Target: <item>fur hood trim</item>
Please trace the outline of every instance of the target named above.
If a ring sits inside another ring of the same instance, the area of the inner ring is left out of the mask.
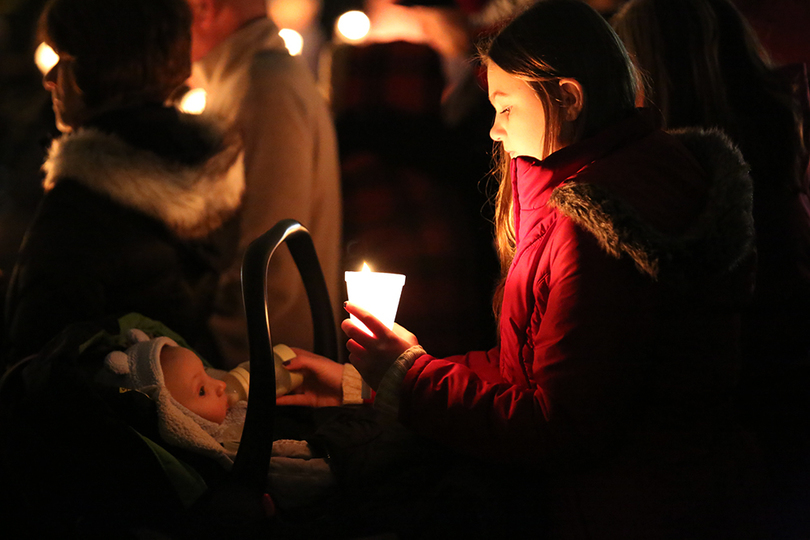
[[[211,146],[219,149],[200,163],[189,164],[133,146],[114,134],[103,132],[95,128],[83,128],[54,140],[49,150],[48,157],[43,166],[46,175],[43,185],[47,192],[61,180],[69,178],[94,191],[108,196],[119,204],[140,211],[160,221],[182,238],[199,238],[209,234],[235,213],[240,204],[244,188],[244,177],[241,170],[240,146],[232,139]],[[212,142],[219,136],[215,129],[200,122],[200,128],[208,131]]]
[[[645,222],[630,205],[601,186],[592,184],[571,182],[555,188],[549,203],[594,235],[605,250],[617,258],[625,254],[632,258],[637,268],[654,279],[669,282],[691,282],[702,277],[719,275],[734,269],[753,251],[754,227],[752,214],[753,190],[748,167],[739,151],[722,132],[715,130],[703,130],[690,128],[671,132],[687,149],[704,169],[711,183],[703,212],[684,234],[677,237],[665,235]]]

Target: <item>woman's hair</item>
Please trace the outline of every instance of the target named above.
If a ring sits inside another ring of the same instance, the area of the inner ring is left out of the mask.
[[[49,0],[39,19],[39,36],[59,54],[71,57],[74,78],[86,106],[96,107],[108,104],[134,104],[148,102],[163,103],[190,75],[191,12],[185,0]]]
[[[636,77],[633,65],[622,43],[603,17],[581,0],[540,0],[511,20],[487,43],[479,48],[484,63],[492,62],[509,74],[524,80],[533,88],[543,105],[546,123],[544,155],[548,155],[560,147],[586,138],[627,115],[635,106]],[[499,316],[505,277],[515,253],[515,239],[512,190],[509,174],[509,158],[497,142],[494,154],[499,185],[495,203],[495,232],[502,277],[493,302],[494,312]],[[574,78],[582,87],[584,98],[582,111],[570,130],[563,131],[563,112],[559,79]]]
[[[645,105],[659,111],[663,127],[674,128],[690,126],[717,127],[726,132],[739,146],[750,165],[756,182],[758,170],[769,177],[797,185],[804,153],[801,128],[790,82],[777,74],[746,20],[729,0],[629,0],[611,21],[644,77],[643,97]]]

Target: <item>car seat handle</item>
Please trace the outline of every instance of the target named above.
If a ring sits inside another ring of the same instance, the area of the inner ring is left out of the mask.
[[[241,273],[243,300],[246,315],[251,366],[251,388],[242,438],[232,470],[233,480],[262,492],[265,488],[273,441],[273,419],[276,395],[276,389],[272,334],[269,318],[270,309],[267,292],[269,261],[282,243],[286,243],[303,281],[310,306],[314,335],[313,352],[337,361],[338,351],[336,325],[327,287],[314,245],[308,230],[296,220],[286,219],[280,221],[248,246],[243,258]]]

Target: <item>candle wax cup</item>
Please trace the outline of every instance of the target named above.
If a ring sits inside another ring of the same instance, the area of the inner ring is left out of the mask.
[[[346,271],[345,276],[349,301],[368,311],[392,330],[405,278],[405,275],[369,271],[353,272]],[[351,315],[351,320],[367,333],[371,333],[362,323]]]

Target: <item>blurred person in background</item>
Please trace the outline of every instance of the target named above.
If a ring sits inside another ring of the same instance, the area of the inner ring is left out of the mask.
[[[265,0],[187,0],[193,13],[192,35],[193,85],[203,88],[207,94],[206,113],[220,116],[241,135],[244,147],[243,160],[245,192],[233,236],[239,256],[220,282],[215,313],[210,325],[230,367],[249,360],[246,323],[241,294],[241,255],[250,243],[282,219],[291,218],[303,224],[311,234],[332,300],[336,305],[341,298],[341,254],[342,200],[335,129],[328,106],[317,88],[313,75],[302,58],[290,56],[275,24],[268,18]],[[274,342],[307,348],[312,348],[313,332],[309,306],[301,278],[289,252],[281,248],[270,263],[268,287],[270,323]]]
[[[758,265],[753,301],[744,312],[741,343],[743,359],[739,396],[742,420],[758,435],[779,491],[775,506],[800,536],[810,535],[810,518],[805,511],[810,500],[810,360],[810,179],[808,175],[809,107],[806,65],[789,65],[776,70],[744,18],[729,0],[631,0],[611,21],[646,78],[641,102],[658,112],[660,122],[669,129],[698,126],[723,130],[739,147],[750,168],[754,186],[753,207]]]
[[[13,271],[6,300],[6,362],[38,351],[47,341],[70,323],[137,312],[177,329],[204,356],[215,362],[218,354],[207,326],[219,273],[230,261],[213,243],[213,236],[237,209],[243,189],[243,179],[228,174],[239,153],[237,139],[197,117],[183,114],[166,104],[190,74],[190,12],[184,0],[50,0],[40,18],[40,36],[59,56],[58,63],[45,75],[44,85],[50,92],[57,125],[63,135],[52,143],[45,165],[45,195],[26,234]]]
[[[803,0],[732,0],[735,5],[753,28],[759,40],[765,47],[774,62],[779,66],[798,63],[810,63],[810,42],[807,38],[807,30],[810,23],[810,3]]]

